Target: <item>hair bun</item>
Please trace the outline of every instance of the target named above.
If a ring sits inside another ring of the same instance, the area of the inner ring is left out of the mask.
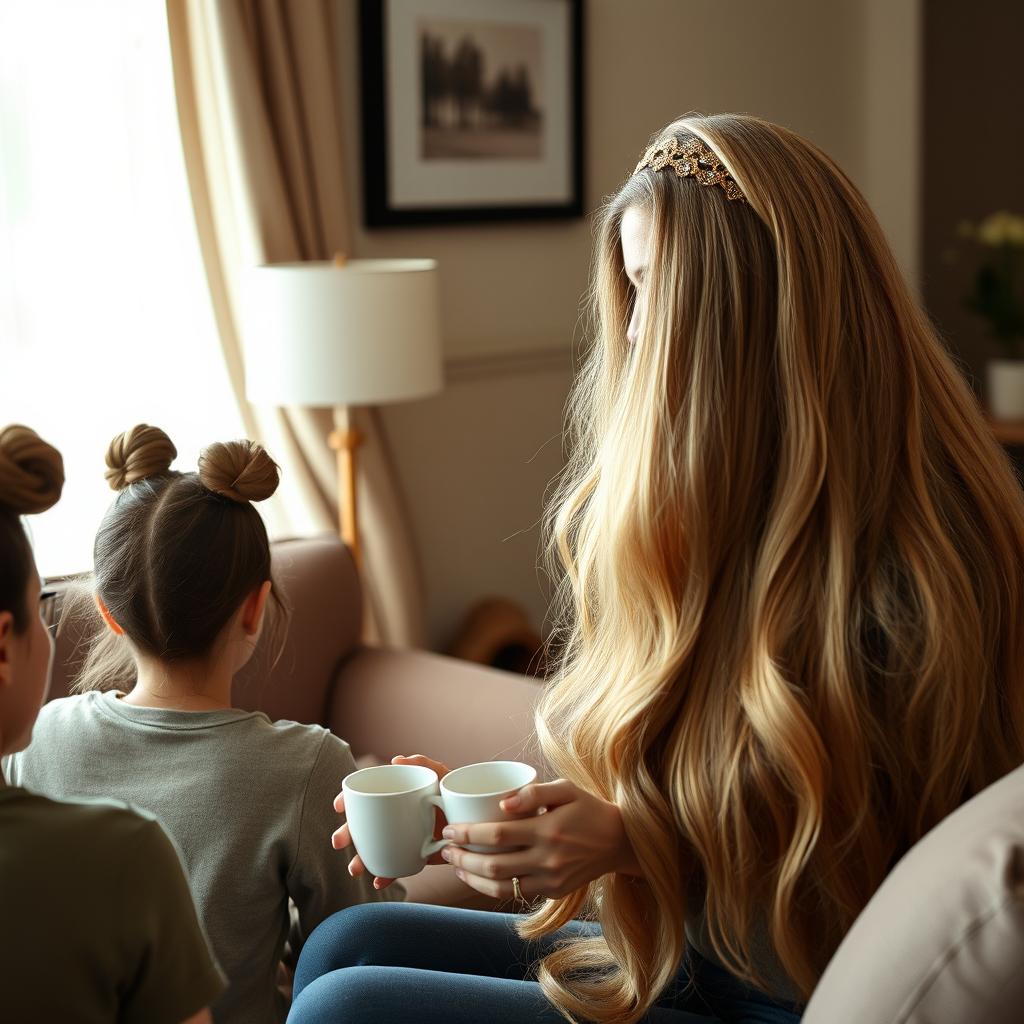
[[[62,456],[55,448],[43,440],[30,427],[14,424],[0,430],[0,504],[16,515],[41,513],[55,504],[60,497],[65,479]]]
[[[279,481],[278,467],[261,445],[249,440],[215,443],[204,449],[199,458],[198,471],[200,480],[209,490],[238,502],[260,501],[270,497],[276,491]]]
[[[166,473],[177,454],[177,450],[166,433],[159,428],[144,424],[140,424],[114,438],[109,445],[106,455],[107,470],[104,476],[112,489],[119,491],[138,480]]]

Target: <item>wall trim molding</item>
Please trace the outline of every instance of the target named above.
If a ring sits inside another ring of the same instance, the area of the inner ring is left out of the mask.
[[[498,377],[569,371],[572,367],[572,352],[567,345],[561,348],[547,347],[449,357],[444,362],[445,379],[451,383],[469,382]]]

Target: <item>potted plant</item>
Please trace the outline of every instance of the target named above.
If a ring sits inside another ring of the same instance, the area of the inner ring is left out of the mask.
[[[989,410],[995,419],[1003,421],[1024,420],[1024,217],[1003,211],[990,214],[976,226],[968,223],[961,225],[960,234],[977,242],[984,254],[974,279],[973,289],[965,298],[967,307],[988,322],[991,336],[1000,350],[1000,356],[987,363],[987,390]]]

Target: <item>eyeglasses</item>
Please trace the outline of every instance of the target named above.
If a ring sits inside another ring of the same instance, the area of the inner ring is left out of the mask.
[[[52,634],[56,633],[57,622],[56,618],[58,591],[54,589],[44,588],[40,591],[39,599],[40,603],[40,613],[43,621],[47,628]]]

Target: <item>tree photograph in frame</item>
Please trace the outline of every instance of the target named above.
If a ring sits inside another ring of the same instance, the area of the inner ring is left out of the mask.
[[[360,0],[362,114],[365,222],[372,226],[566,218],[582,216],[582,0]]]

